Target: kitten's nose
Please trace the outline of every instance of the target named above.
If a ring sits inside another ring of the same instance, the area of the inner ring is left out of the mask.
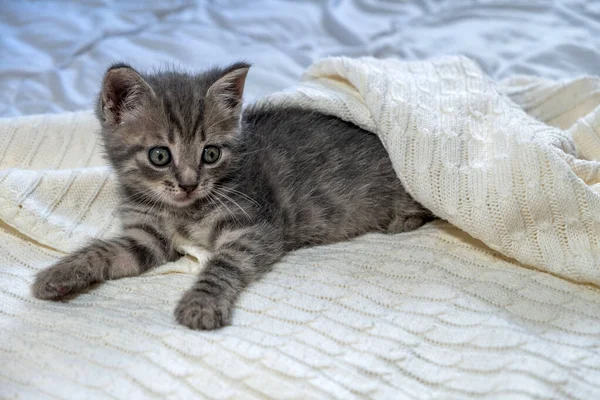
[[[196,189],[198,187],[198,183],[190,184],[181,184],[181,182],[178,186],[187,193],[189,193]]]

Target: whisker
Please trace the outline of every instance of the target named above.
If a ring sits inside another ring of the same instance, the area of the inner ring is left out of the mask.
[[[237,153],[236,156],[241,157],[239,156],[244,156],[249,154],[253,154],[258,152],[266,150],[267,149],[260,149],[256,150],[242,153]]]
[[[218,205],[213,199],[212,196],[214,196],[210,192],[207,196],[207,198],[215,208],[219,214],[219,217],[223,217],[224,215],[223,211],[221,209]]]
[[[220,195],[231,202],[241,210],[246,216],[251,222],[252,220],[252,219],[246,211],[234,200],[232,198],[221,192],[217,189],[215,189],[214,192],[218,195]]]
[[[143,189],[143,190],[131,196],[130,195],[130,199],[136,201],[142,201],[138,204],[143,208],[147,208],[144,210],[135,210],[138,212],[145,215],[142,220],[142,224],[146,224],[148,219],[156,207],[159,206],[159,212],[161,215],[164,210],[163,194],[161,193],[158,194],[148,189]]]
[[[259,207],[261,207],[261,204],[256,201],[256,200],[242,192],[230,187],[218,186],[217,189],[224,191],[226,192],[224,193],[230,193],[238,195],[244,198],[253,203]]]
[[[237,217],[221,199],[215,195],[214,198],[222,205],[223,205],[229,214],[230,215],[235,219],[238,224],[240,223],[240,221]],[[216,195],[216,192],[215,193]]]

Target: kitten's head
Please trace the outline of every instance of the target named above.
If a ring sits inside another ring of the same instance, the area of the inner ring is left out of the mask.
[[[219,187],[219,182],[227,177],[233,163],[233,152],[239,139],[242,96],[246,76],[250,66],[245,63],[237,63],[223,69],[213,69],[197,75],[173,72],[165,72],[149,75],[142,75],[127,65],[117,64],[108,69],[104,78],[96,113],[101,123],[103,138],[108,158],[115,169],[124,193],[131,198],[150,203],[158,202],[178,207],[185,207],[208,195]]]

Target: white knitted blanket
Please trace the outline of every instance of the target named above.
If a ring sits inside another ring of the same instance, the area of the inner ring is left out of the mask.
[[[368,58],[350,59],[341,57],[323,60],[309,68],[302,83],[288,91],[267,97],[260,104],[292,104],[320,110],[340,117],[378,135],[389,153],[396,172],[412,196],[435,213],[496,250],[523,263],[580,282],[600,283],[600,138],[595,130],[600,119],[600,109],[594,110],[600,101],[600,82],[596,79],[582,79],[565,86],[561,84],[535,90],[539,82],[513,82],[529,84],[525,89],[531,93],[521,99],[518,86],[513,97],[535,111],[544,122],[535,119],[498,90],[497,85],[483,73],[475,62],[463,57],[450,57],[427,62],[406,62]]]
[[[507,81],[497,89],[470,60],[455,58],[415,63],[335,58],[315,64],[295,91],[268,98],[267,103],[287,101],[336,114],[380,135],[409,191],[421,202],[458,227],[438,221],[406,235],[371,234],[349,242],[298,251],[288,256],[242,296],[231,327],[215,332],[193,332],[175,324],[172,313],[179,296],[190,285],[207,254],[199,249],[188,249],[190,256],[141,277],[108,282],[65,303],[42,302],[29,296],[34,273],[81,244],[89,236],[111,235],[119,226],[112,216],[116,202],[114,179],[101,157],[95,120],[90,112],[0,120],[0,398],[267,398],[584,398],[600,398],[600,290],[595,286],[573,283],[538,270],[543,269],[576,281],[599,282],[599,210],[596,159],[600,159],[600,81],[592,77],[561,83],[523,77]],[[498,91],[507,93],[528,113],[557,129],[535,121]]]

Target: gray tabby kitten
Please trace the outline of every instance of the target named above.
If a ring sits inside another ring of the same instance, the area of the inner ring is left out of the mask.
[[[409,196],[396,176],[386,151],[376,136],[335,117],[291,107],[241,110],[243,89],[249,64],[237,63],[223,69],[213,69],[199,75],[171,72],[142,75],[125,64],[113,65],[106,73],[97,107],[106,152],[118,178],[122,199],[119,211],[123,224],[123,234],[113,239],[95,241],[37,274],[32,293],[40,299],[57,300],[106,280],[139,275],[166,262],[180,258],[177,247],[187,244],[204,246],[212,251],[212,257],[194,285],[184,294],[175,311],[176,321],[193,329],[214,329],[229,324],[235,302],[243,289],[266,272],[287,252],[303,247],[342,241],[369,232],[397,233],[413,230],[433,218],[432,214]]]

